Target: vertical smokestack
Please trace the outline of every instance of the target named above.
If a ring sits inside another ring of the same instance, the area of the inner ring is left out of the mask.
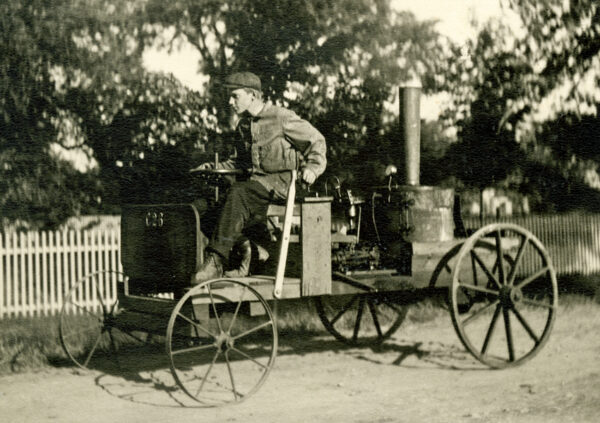
[[[406,178],[405,182],[407,185],[416,186],[420,184],[420,99],[421,87],[416,85],[402,86],[399,90],[399,112],[401,131],[404,143],[405,159],[405,171]]]

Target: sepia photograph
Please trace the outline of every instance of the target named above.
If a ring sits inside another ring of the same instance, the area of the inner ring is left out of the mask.
[[[321,423],[593,423],[600,417],[600,23],[600,4],[595,0],[4,0],[0,1],[0,419],[12,423],[196,422]]]

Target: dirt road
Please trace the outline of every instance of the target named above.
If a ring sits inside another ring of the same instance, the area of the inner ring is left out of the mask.
[[[275,367],[261,390],[242,404],[221,408],[199,408],[176,388],[170,374],[161,368],[162,354],[123,359],[121,366],[129,370],[80,374],[70,368],[0,377],[0,420],[7,422],[204,422],[542,422],[597,422],[600,414],[600,304],[586,303],[566,308],[561,307],[551,338],[539,355],[521,367],[498,371],[488,370],[470,358],[457,339],[449,318],[440,318],[428,323],[405,325],[379,349],[345,347],[328,336],[283,336]]]

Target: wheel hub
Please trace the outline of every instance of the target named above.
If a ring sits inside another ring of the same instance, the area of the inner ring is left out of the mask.
[[[229,333],[222,331],[217,337],[215,343],[216,347],[222,352],[225,352],[234,347],[234,343],[235,341],[231,335]]]
[[[114,326],[116,321],[115,316],[111,314],[106,314],[104,317],[104,327],[106,328],[110,328]]]
[[[523,299],[523,294],[520,288],[513,286],[504,286],[500,291],[500,302],[504,308],[512,308]]]

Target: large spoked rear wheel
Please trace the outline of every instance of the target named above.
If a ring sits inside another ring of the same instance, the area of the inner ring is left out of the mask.
[[[166,346],[174,379],[184,392],[195,400],[208,406],[216,406],[241,402],[257,391],[264,382],[273,366],[277,350],[278,338],[275,317],[268,304],[256,290],[246,283],[237,280],[217,279],[197,285],[184,295],[177,304],[172,313],[168,324]]]
[[[101,271],[86,276],[81,279],[73,286],[64,300],[60,316],[59,333],[62,346],[68,357],[78,366],[83,369],[92,368],[108,354],[116,352],[118,339],[124,338],[122,334],[115,326],[118,304],[116,297],[115,283],[122,283],[125,277],[122,273],[111,271]]]
[[[518,365],[532,358],[548,340],[555,317],[558,303],[558,290],[555,272],[549,256],[541,242],[531,233],[522,227],[512,224],[497,223],[483,227],[466,240],[458,254],[452,277],[450,296],[452,321],[459,337],[466,349],[479,361],[493,368],[502,368]],[[472,305],[466,310],[463,306],[466,297]]]
[[[325,328],[338,340],[351,346],[372,346],[380,344],[391,336],[400,326],[406,316],[407,307],[394,303],[392,293],[372,293],[366,292],[347,295],[336,295],[315,297],[315,303],[318,314]]]

